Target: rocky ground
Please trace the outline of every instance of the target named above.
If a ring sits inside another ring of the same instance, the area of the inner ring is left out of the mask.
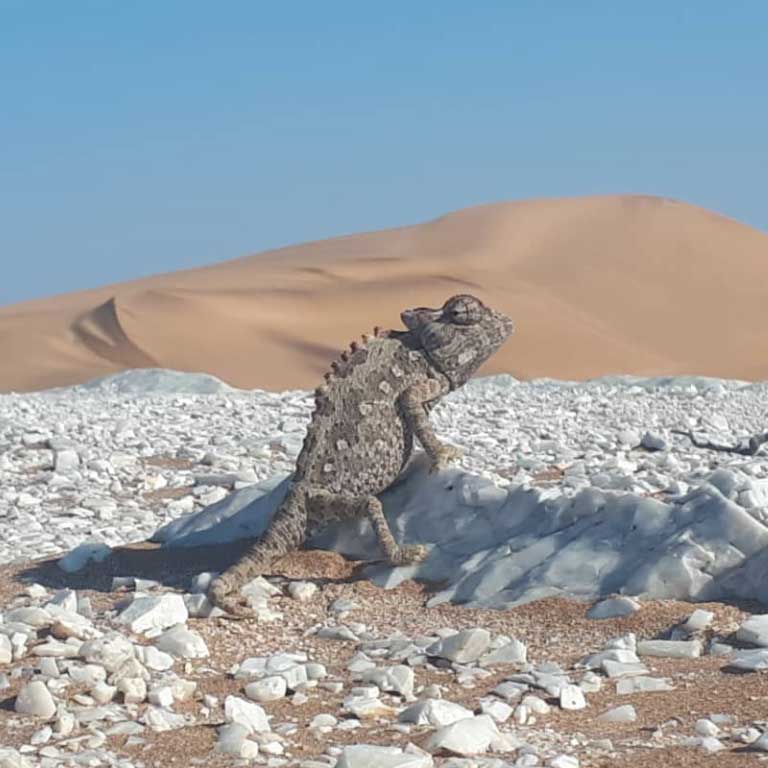
[[[241,393],[214,386],[211,394],[133,391],[126,380],[90,388],[32,395],[0,396],[0,563],[0,708],[0,766],[133,766],[262,764],[310,768],[576,766],[743,765],[767,758],[768,620],[758,602],[696,604],[625,595],[591,604],[553,597],[500,611],[426,602],[441,584],[406,581],[386,591],[364,579],[359,565],[332,552],[300,552],[284,559],[269,580],[258,579],[246,589],[255,617],[237,622],[216,615],[203,595],[211,573],[233,561],[243,544],[169,552],[143,542],[158,526],[291,468],[312,405],[305,393]],[[681,496],[720,467],[745,481],[732,489],[732,502],[760,521],[765,511],[760,482],[768,476],[766,456],[744,457],[697,449],[671,429],[689,429],[727,444],[765,429],[762,386],[699,380],[648,384],[613,381],[576,386],[545,382],[522,385],[505,379],[478,383],[456,394],[433,415],[439,434],[467,448],[464,468],[503,484],[571,496],[586,488],[654,497]],[[88,540],[92,549],[57,564],[57,556]]]

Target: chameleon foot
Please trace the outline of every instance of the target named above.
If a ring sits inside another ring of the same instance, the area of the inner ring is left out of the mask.
[[[404,565],[420,563],[429,555],[429,549],[423,545],[410,545],[401,547],[394,561],[398,565]]]
[[[439,448],[435,458],[434,458],[429,472],[434,473],[440,471],[448,467],[450,463],[460,458],[465,454],[462,449],[451,445],[445,444]]]

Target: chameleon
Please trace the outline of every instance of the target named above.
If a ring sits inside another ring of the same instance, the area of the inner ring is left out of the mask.
[[[428,553],[422,545],[400,546],[394,539],[377,496],[394,483],[410,460],[416,437],[430,460],[430,471],[438,471],[463,454],[459,448],[439,441],[427,416],[440,398],[461,386],[502,345],[515,328],[511,319],[469,294],[451,296],[441,308],[418,307],[401,312],[404,330],[374,330],[373,335],[365,335],[332,363],[324,383],[315,390],[315,407],[289,488],[268,529],[237,562],[210,583],[209,599],[233,618],[248,615],[238,590],[252,579],[267,572],[274,561],[303,544],[332,521],[368,517],[387,560],[394,565],[421,562]]]

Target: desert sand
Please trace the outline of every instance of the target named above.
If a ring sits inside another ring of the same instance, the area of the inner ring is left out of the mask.
[[[77,383],[128,368],[159,367],[212,373],[235,387],[274,389],[314,387],[329,363],[352,338],[376,325],[400,328],[399,311],[407,306],[438,305],[454,293],[471,292],[515,318],[518,332],[481,372],[507,372],[521,378],[546,377],[581,379],[614,373],[645,375],[699,374],[751,380],[768,379],[768,234],[696,206],[663,198],[631,195],[553,199],[500,203],[461,210],[419,225],[300,244],[211,265],[0,308],[0,391],[28,391]]]

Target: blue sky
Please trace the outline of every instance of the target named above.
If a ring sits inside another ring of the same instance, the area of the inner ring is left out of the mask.
[[[337,2],[150,0],[123,2],[0,0],[0,304],[214,262],[293,242],[417,222],[460,207],[504,199],[619,192],[660,194],[688,200],[768,230],[768,4],[762,0],[646,0],[642,2],[553,0]]]

